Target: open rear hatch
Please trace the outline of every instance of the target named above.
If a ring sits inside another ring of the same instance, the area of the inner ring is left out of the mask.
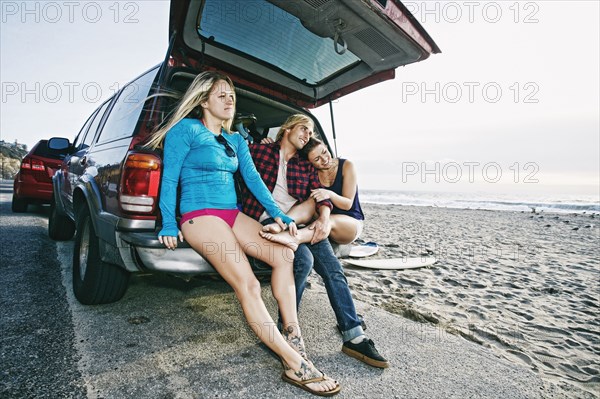
[[[268,96],[272,96],[299,106],[312,108],[360,89],[394,77],[397,67],[426,59],[431,54],[440,52],[439,48],[405,7],[395,0],[178,0],[171,2],[170,29],[172,44],[169,54],[173,65],[193,67],[198,70],[217,69],[229,75],[237,82]]]

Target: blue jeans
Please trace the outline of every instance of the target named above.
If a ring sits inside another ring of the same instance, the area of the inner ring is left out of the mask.
[[[301,244],[295,253],[294,266],[294,276],[296,288],[296,296],[298,308],[309,276],[313,268],[322,278],[325,285],[330,304],[334,312],[342,334],[343,341],[345,342],[364,334],[359,317],[357,315],[352,296],[341,264],[335,255],[328,238],[313,245],[309,244]]]

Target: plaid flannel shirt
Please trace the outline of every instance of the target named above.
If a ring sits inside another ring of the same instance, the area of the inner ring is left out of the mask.
[[[287,162],[287,177],[288,193],[299,202],[303,202],[309,198],[312,189],[322,188],[318,176],[317,172],[309,161],[301,158],[297,153]],[[252,144],[249,146],[251,155],[257,170],[271,194],[275,187],[279,168],[280,154],[280,146],[279,142],[267,144]],[[254,196],[245,185],[242,185],[242,196],[243,212],[257,221],[265,209]],[[333,206],[330,200],[326,200],[316,203],[317,208],[321,206],[327,206],[332,210]]]

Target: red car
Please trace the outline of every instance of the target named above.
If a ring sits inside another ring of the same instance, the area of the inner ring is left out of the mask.
[[[53,192],[52,179],[55,171],[59,169],[62,161],[69,151],[69,141],[65,139],[54,138],[53,142],[57,148],[48,148],[48,140],[40,140],[23,159],[19,170],[14,179],[14,188],[12,200],[12,212],[26,212],[30,203],[43,204],[50,204]]]

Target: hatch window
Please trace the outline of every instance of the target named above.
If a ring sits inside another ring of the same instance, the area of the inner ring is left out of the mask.
[[[333,39],[317,36],[305,28],[299,18],[264,0],[255,1],[241,0],[206,0],[202,13],[198,32],[204,40],[211,39],[216,43],[233,49],[278,68],[300,80],[304,80],[310,85],[317,85],[361,60],[349,51],[341,55],[335,52]],[[303,19],[311,18],[310,14],[303,17]]]

